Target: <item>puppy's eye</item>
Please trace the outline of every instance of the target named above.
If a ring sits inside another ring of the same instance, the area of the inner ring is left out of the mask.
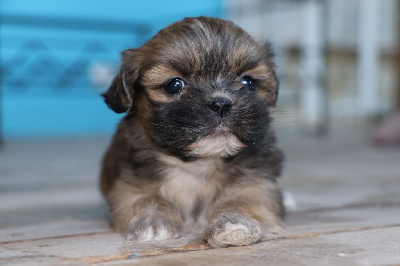
[[[181,92],[184,89],[185,85],[185,84],[183,80],[178,78],[175,78],[171,80],[164,85],[164,90],[167,94],[174,95]]]
[[[256,90],[256,81],[252,78],[249,76],[243,76],[241,80],[242,85],[246,88],[252,91]]]

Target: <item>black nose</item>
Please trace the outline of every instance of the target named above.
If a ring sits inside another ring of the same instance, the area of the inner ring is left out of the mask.
[[[212,101],[209,106],[211,110],[212,110],[218,114],[221,118],[227,115],[230,111],[232,107],[232,104],[230,100],[224,99],[216,99]]]

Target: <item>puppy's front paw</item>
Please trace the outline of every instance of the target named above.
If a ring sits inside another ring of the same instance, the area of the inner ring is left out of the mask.
[[[160,240],[175,239],[180,237],[182,229],[182,225],[181,222],[168,215],[161,212],[149,212],[135,216],[131,221],[128,226],[127,231],[127,240],[136,240],[141,241]]]
[[[210,222],[207,228],[206,233],[206,238],[209,244],[213,247],[223,247],[231,245],[240,246],[244,245],[248,245],[256,242],[260,239],[262,235],[259,223],[257,221],[242,214],[233,212],[223,212],[214,217]]]

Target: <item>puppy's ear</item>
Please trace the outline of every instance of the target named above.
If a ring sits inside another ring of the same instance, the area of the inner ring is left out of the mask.
[[[128,112],[132,108],[134,92],[135,92],[135,85],[138,78],[141,62],[140,58],[134,49],[130,49],[122,52],[121,57],[121,65],[119,73],[116,76],[110,86],[106,92],[102,94],[105,102],[110,109],[117,113],[121,113]]]
[[[267,42],[264,46],[265,56],[266,61],[268,68],[269,66],[270,73],[269,88],[268,86],[267,97],[268,105],[274,107],[276,103],[278,95],[279,89],[279,81],[276,75],[276,74],[275,70],[276,66],[273,60],[275,56],[271,43]]]
[[[272,70],[271,73],[271,78],[270,85],[268,89],[268,93],[267,97],[268,105],[272,107],[275,107],[278,96],[279,88],[279,81],[276,75],[275,70]]]

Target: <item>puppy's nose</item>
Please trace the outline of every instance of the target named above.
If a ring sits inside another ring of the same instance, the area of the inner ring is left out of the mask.
[[[212,110],[218,114],[221,118],[227,115],[230,111],[232,107],[232,103],[230,100],[221,98],[219,98],[212,101],[209,106],[211,110]]]

